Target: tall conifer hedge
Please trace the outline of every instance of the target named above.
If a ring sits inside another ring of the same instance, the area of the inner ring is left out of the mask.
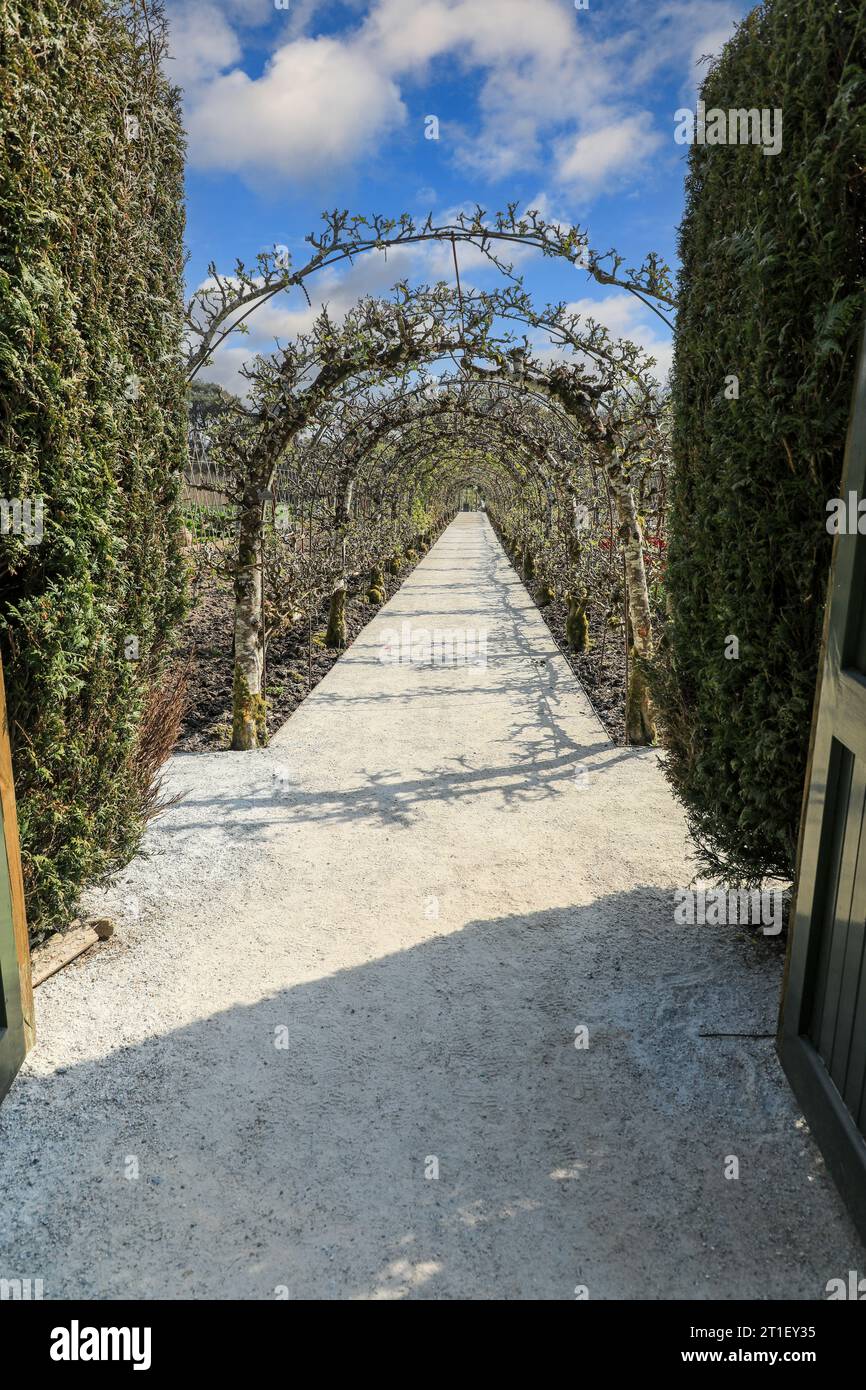
[[[722,875],[754,880],[793,872],[831,540],[826,530],[826,502],[838,495],[857,344],[866,310],[866,6],[862,0],[768,0],[747,17],[706,77],[701,94],[709,117],[712,109],[782,108],[782,151],[766,156],[759,145],[694,144],[689,153],[686,209],[680,236],[682,270],[674,368],[675,462],[667,581],[671,616],[655,684],[670,749],[669,772],[710,868]],[[739,659],[725,659],[726,637],[739,639]]]
[[[176,493],[185,455],[184,385],[180,368],[183,142],[176,94],[160,73],[164,28],[158,2],[103,3],[99,0],[0,0],[0,489],[6,502],[31,502],[31,535],[15,534],[12,505],[0,544],[0,623],[30,920],[36,929],[67,920],[79,890],[126,862],[136,848],[152,794],[154,709],[184,598]],[[35,526],[40,501],[44,508],[40,541]]]

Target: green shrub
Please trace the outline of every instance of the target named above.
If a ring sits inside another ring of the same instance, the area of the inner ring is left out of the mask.
[[[157,713],[172,633],[183,607],[184,576],[176,496],[186,445],[183,378],[180,370],[183,146],[176,95],[161,77],[153,55],[163,32],[158,6],[106,5],[100,0],[31,0],[25,5],[0,0],[0,400],[0,487],[5,498],[44,499],[44,537],[38,545],[6,534],[0,543],[0,621],[30,923],[37,930],[67,919],[81,886],[101,880],[134,854],[153,796],[152,771],[165,727]]]
[[[861,1],[769,0],[746,18],[709,72],[701,93],[707,109],[782,108],[783,150],[767,156],[758,145],[694,145],[690,151],[686,210],[680,233],[682,268],[674,367],[674,464],[667,577],[670,619],[653,685],[669,748],[669,775],[685,806],[707,867],[719,874],[753,880],[793,872],[830,549],[825,506],[839,490],[856,348],[866,305],[866,11]],[[739,659],[725,659],[726,638],[739,639]]]

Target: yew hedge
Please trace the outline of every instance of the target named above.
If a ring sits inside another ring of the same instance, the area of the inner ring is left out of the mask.
[[[165,750],[166,720],[160,713],[174,629],[183,609],[183,561],[176,499],[186,446],[184,383],[180,364],[183,213],[183,142],[177,95],[160,72],[164,25],[158,4],[106,4],[99,0],[0,0],[0,486],[5,500],[42,500],[43,539],[8,533],[0,539],[0,625],[30,922],[35,932],[68,919],[82,886],[105,878],[133,854],[154,798],[154,772]]]

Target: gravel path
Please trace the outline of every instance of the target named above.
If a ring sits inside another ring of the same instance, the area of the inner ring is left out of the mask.
[[[169,780],[185,799],[150,830],[146,852],[100,904],[122,922],[115,937],[37,991],[39,1043],[0,1113],[0,1276],[43,1278],[46,1298],[572,1298],[580,1285],[594,1298],[823,1298],[827,1280],[864,1265],[864,1256],[765,1038],[709,1038],[702,1033],[772,1033],[779,990],[780,952],[731,928],[673,926],[672,889],[690,880],[683,823],[651,751],[613,748],[482,516],[462,514],[265,751],[177,756]],[[401,626],[487,630],[487,665],[382,664],[383,642]],[[740,1179],[724,1179],[726,1156],[739,1157]],[[589,1049],[574,1047],[579,1026],[589,1028]]]

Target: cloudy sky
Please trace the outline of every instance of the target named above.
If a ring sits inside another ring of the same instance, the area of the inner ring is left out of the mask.
[[[615,247],[634,265],[651,249],[675,265],[676,229],[682,206],[685,147],[674,142],[674,110],[694,104],[703,55],[716,53],[751,5],[747,0],[588,0],[588,9],[576,9],[575,0],[327,0],[168,0],[172,37],[171,78],[183,88],[188,139],[189,286],[201,283],[210,259],[224,269],[275,244],[289,246],[297,261],[325,206],[362,212],[443,214],[478,203],[493,212],[513,201],[589,229],[595,248]],[[528,288],[542,300],[567,300],[653,352],[663,374],[671,358],[667,330],[631,296],[598,287],[576,268],[530,256],[520,266]],[[318,277],[317,292],[337,312],[365,291],[384,292],[399,278],[452,279],[451,260],[436,247],[367,258],[347,273],[325,272]],[[262,310],[250,339],[238,339],[206,375],[236,388],[240,361],[310,322],[304,297],[298,291]],[[485,285],[493,275],[463,250],[467,281]],[[433,115],[438,121],[438,139],[427,138]]]

